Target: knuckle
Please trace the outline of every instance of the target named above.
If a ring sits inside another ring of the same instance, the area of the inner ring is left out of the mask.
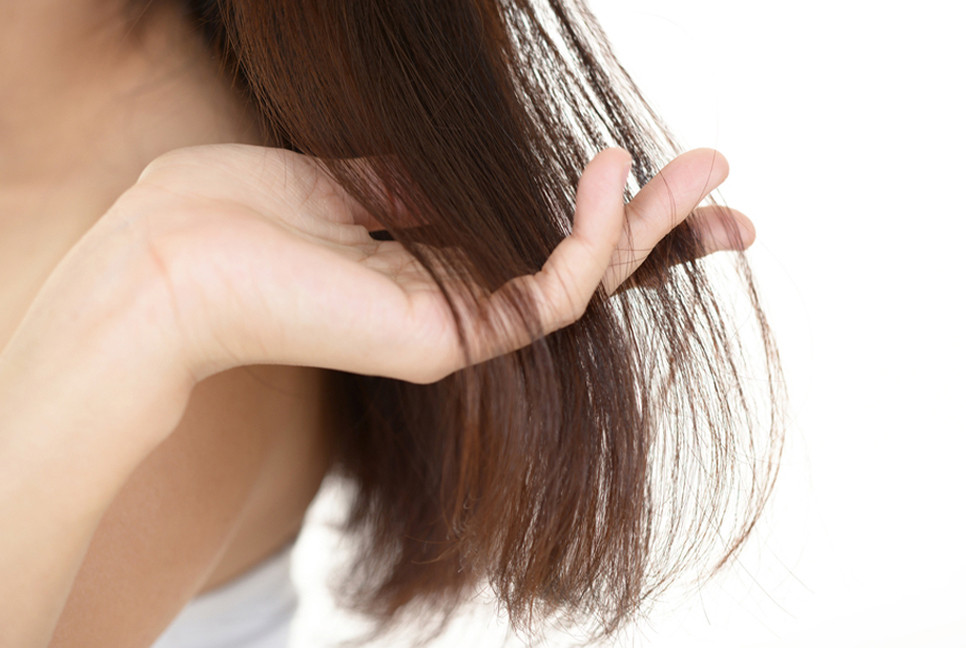
[[[407,381],[416,384],[428,385],[438,382],[454,372],[452,369],[441,364],[425,363],[419,363],[410,366],[402,378]]]
[[[578,301],[571,301],[564,315],[563,321],[558,328],[562,328],[570,325],[582,318],[586,311],[587,301],[582,299]]]
[[[565,327],[582,317],[587,305],[587,300],[576,294],[563,277],[557,277],[543,295],[545,310],[548,314],[546,325],[551,332]]]

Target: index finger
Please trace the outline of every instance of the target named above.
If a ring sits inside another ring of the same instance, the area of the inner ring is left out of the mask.
[[[695,149],[676,157],[648,182],[626,206],[628,225],[618,244],[603,282],[607,294],[612,294],[620,284],[640,266],[660,240],[687,218],[704,199],[727,178],[729,171],[727,162],[721,153],[713,149]]]
[[[479,362],[521,348],[534,342],[532,332],[506,316],[514,295],[522,294],[532,299],[537,311],[537,334],[545,335],[570,324],[580,318],[601,282],[622,232],[624,221],[624,191],[631,164],[631,155],[618,147],[600,152],[587,166],[578,185],[573,232],[556,246],[538,273],[514,278],[483,303],[484,313],[473,322],[475,326],[471,331],[471,362]],[[485,327],[487,322],[499,322],[505,329],[495,331]]]

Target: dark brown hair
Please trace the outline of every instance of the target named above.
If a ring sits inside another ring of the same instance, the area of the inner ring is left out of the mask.
[[[425,385],[367,376],[339,374],[348,425],[337,441],[337,466],[357,487],[347,529],[361,540],[353,573],[344,586],[349,599],[386,627],[424,613],[444,619],[482,582],[491,585],[517,629],[537,630],[548,622],[585,623],[601,637],[612,633],[684,573],[708,574],[724,564],[747,537],[773,484],[780,446],[782,387],[776,352],[743,256],[735,252],[700,260],[699,241],[687,221],[661,242],[616,296],[596,295],[579,321],[524,348]],[[471,294],[471,284],[493,291],[515,276],[537,271],[571,227],[577,181],[588,160],[603,147],[619,145],[633,154],[632,185],[644,186],[677,149],[611,52],[594,18],[579,0],[184,0],[257,112],[273,144],[311,155],[432,273],[465,277],[465,284],[448,288],[451,305]],[[533,306],[521,298],[514,305],[516,315],[532,323]],[[367,171],[348,159],[371,155]],[[418,215],[418,228],[399,214]]]

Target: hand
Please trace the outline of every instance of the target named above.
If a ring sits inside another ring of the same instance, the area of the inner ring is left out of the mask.
[[[419,382],[433,382],[465,366],[454,321],[442,295],[425,270],[396,241],[376,241],[367,233],[380,227],[306,156],[278,149],[236,145],[221,145],[177,150],[154,161],[113,210],[142,229],[147,249],[170,289],[169,300],[184,341],[183,348],[199,377],[241,364],[294,364],[324,367]],[[578,320],[601,281],[610,294],[642,263],[650,250],[726,177],[728,165],[718,153],[709,149],[689,152],[672,161],[627,204],[622,200],[631,156],[621,149],[607,149],[588,164],[578,187],[574,231],[561,242],[538,273],[515,279],[482,302],[483,311],[501,309],[506,291],[520,289],[530,292],[538,306],[541,330],[546,334]],[[705,252],[749,245],[755,233],[749,221],[738,212],[717,208],[696,211]],[[531,339],[524,330],[498,337],[470,325],[473,364],[527,345]],[[740,241],[727,235],[736,226]]]
[[[379,226],[304,156],[274,149],[225,145],[180,150],[159,158],[67,254],[50,275],[0,356],[0,511],[4,520],[16,520],[17,533],[0,536],[0,572],[15,574],[3,594],[17,620],[8,633],[18,645],[46,645],[91,538],[103,514],[136,467],[176,427],[195,383],[206,375],[238,365],[268,363],[309,365],[428,382],[464,367],[453,320],[436,285],[398,243],[374,241],[366,231]],[[602,152],[589,164],[579,183],[574,232],[560,243],[537,274],[515,278],[481,305],[499,311],[506,290],[530,290],[539,311],[541,330],[546,333],[577,320],[600,283],[610,293],[643,261],[649,250],[725,177],[726,165],[714,151],[692,151],[671,163],[626,206],[622,199],[630,156],[617,148]],[[739,213],[722,210],[696,213],[706,252],[750,243],[754,230]],[[523,330],[496,339],[469,322],[474,363],[529,343]],[[725,236],[733,224],[741,236]]]

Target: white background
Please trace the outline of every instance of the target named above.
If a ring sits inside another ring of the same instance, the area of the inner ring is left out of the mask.
[[[732,173],[722,192],[728,203],[750,215],[758,227],[758,240],[750,254],[783,353],[791,394],[791,426],[779,486],[766,518],[736,567],[698,592],[668,603],[616,645],[665,647],[798,646],[966,646],[966,549],[963,398],[966,361],[962,256],[966,211],[960,192],[966,172],[966,38],[959,2],[838,2],[590,0],[621,61],[685,146],[715,146],[730,160]],[[297,647],[333,646],[352,627],[319,589],[329,568],[317,561],[321,547],[338,539],[317,523],[305,531],[296,552],[296,576],[306,598],[295,627]],[[474,623],[461,624],[435,646],[499,646],[502,628],[485,610]],[[329,509],[321,500],[312,519],[322,519]]]

